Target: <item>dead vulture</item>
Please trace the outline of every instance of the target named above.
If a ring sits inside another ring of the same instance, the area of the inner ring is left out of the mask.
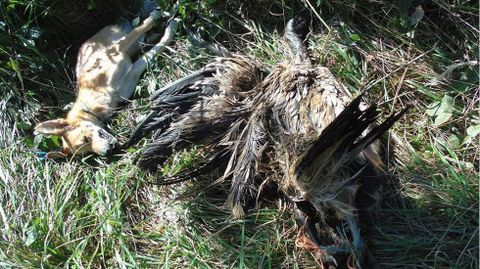
[[[137,165],[145,169],[154,170],[166,160],[173,151],[189,146],[194,143],[203,144],[210,153],[202,167],[223,167],[223,176],[217,182],[227,180],[231,181],[231,189],[226,202],[236,217],[240,217],[247,200],[257,196],[262,186],[273,182],[286,199],[294,204],[299,218],[310,240],[315,243],[323,261],[341,267],[346,265],[360,267],[365,259],[365,245],[358,225],[359,213],[378,196],[381,184],[382,162],[377,149],[371,145],[402,116],[404,110],[377,124],[378,111],[375,105],[367,106],[361,102],[362,94],[352,101],[348,93],[326,67],[312,66],[303,43],[309,31],[310,17],[306,11],[287,22],[284,35],[292,53],[291,59],[278,65],[262,80],[260,63],[254,59],[240,56],[218,59],[201,70],[169,85],[152,97],[152,112],[148,118],[148,124],[144,125],[145,130],[156,130],[157,134],[143,150]],[[192,168],[171,181],[187,179],[195,175],[210,173],[212,169],[203,169]]]

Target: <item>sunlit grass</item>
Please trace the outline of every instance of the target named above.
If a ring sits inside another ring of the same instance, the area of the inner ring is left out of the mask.
[[[18,29],[49,26],[49,38],[55,31],[45,18],[64,23],[68,18],[52,9],[43,13],[44,1],[29,1],[38,6],[18,5],[12,10],[2,6],[0,22],[8,24],[1,32],[15,34],[1,36],[0,79],[0,267],[5,268],[233,268],[303,268],[315,266],[315,262],[306,251],[295,247],[296,231],[294,218],[281,200],[262,201],[257,209],[249,211],[244,219],[234,220],[223,205],[229,186],[206,187],[211,180],[199,178],[192,181],[166,187],[153,186],[149,183],[164,174],[174,174],[197,163],[202,156],[201,147],[177,153],[158,175],[149,175],[136,168],[133,162],[146,140],[112,159],[92,156],[65,162],[41,161],[35,152],[57,146],[60,142],[53,138],[33,136],[32,128],[37,121],[64,115],[63,108],[74,98],[73,58],[64,56],[68,49],[68,42],[52,50],[39,44],[43,37],[30,36],[34,42],[21,43],[29,34]],[[421,5],[426,15],[415,25],[409,25],[408,20],[418,3],[398,7],[386,1],[310,1],[331,29],[327,31],[316,17],[308,47],[314,63],[327,66],[353,94],[366,89],[371,102],[382,103],[388,113],[409,104],[411,110],[393,128],[390,147],[397,149],[388,170],[392,177],[386,188],[376,221],[369,231],[368,243],[381,266],[387,268],[421,267],[432,268],[478,268],[478,201],[478,125],[478,45],[478,5],[465,1],[432,1]],[[185,19],[200,28],[207,39],[216,40],[230,49],[259,58],[268,67],[286,58],[287,51],[281,36],[283,23],[301,7],[294,1],[246,1],[240,10],[238,1],[205,1],[197,10],[192,0],[186,11],[195,14]],[[174,43],[157,58],[140,81],[133,101],[112,121],[111,126],[121,141],[125,141],[138,120],[148,109],[148,94],[166,84],[200,67],[214,57],[208,51],[191,45],[182,31]],[[86,39],[82,32],[74,40]],[[218,8],[222,6],[228,7],[228,14]]]

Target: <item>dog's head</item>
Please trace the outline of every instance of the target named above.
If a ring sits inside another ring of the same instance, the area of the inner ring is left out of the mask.
[[[102,156],[106,155],[114,149],[117,143],[117,139],[106,131],[105,129],[90,121],[84,120],[80,120],[73,123],[61,118],[60,119],[50,120],[40,123],[35,128],[35,133],[62,136],[63,148],[62,152],[66,154],[82,154],[92,152]]]

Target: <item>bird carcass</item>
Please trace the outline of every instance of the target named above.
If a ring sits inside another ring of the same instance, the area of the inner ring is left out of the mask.
[[[365,261],[365,245],[360,232],[359,214],[378,194],[381,189],[382,163],[378,148],[372,144],[402,116],[405,110],[378,123],[379,113],[375,105],[364,105],[361,94],[354,100],[326,67],[313,66],[308,57],[304,42],[309,31],[310,19],[309,13],[303,12],[288,22],[284,35],[292,53],[290,60],[277,64],[266,77],[262,79],[261,64],[252,58],[241,56],[219,59],[198,72],[174,82],[153,98],[153,109],[148,122],[139,128],[158,131],[151,142],[146,145],[137,164],[144,169],[155,170],[164,163],[172,152],[196,144],[202,144],[209,153],[203,165],[183,172],[180,176],[167,182],[188,179],[196,175],[211,173],[213,167],[223,169],[223,176],[215,182],[230,181],[231,187],[226,202],[235,217],[242,217],[247,200],[257,196],[261,187],[271,183],[277,186],[280,193],[293,204],[304,231],[322,254],[322,260],[341,267],[347,263],[360,268]]]

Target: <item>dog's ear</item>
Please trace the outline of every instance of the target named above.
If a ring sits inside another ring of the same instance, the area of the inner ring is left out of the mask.
[[[64,119],[60,118],[58,119],[45,121],[40,123],[36,125],[35,129],[35,133],[38,134],[42,134],[53,135],[62,136],[67,130],[69,127],[69,123]]]

